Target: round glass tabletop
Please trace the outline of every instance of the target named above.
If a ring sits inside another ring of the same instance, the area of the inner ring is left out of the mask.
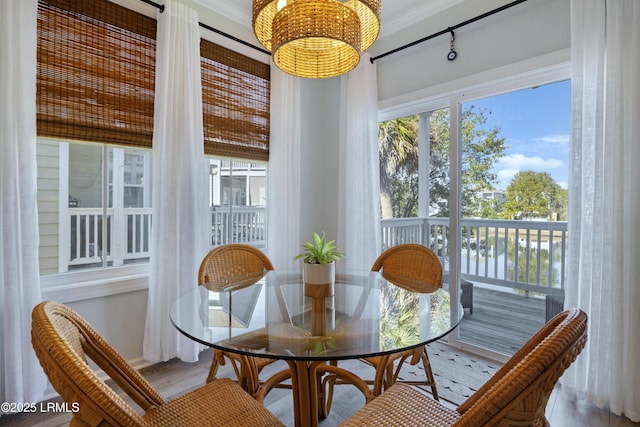
[[[303,284],[301,271],[286,271],[272,270],[259,275],[249,275],[218,283],[210,283],[197,287],[183,295],[172,305],[170,316],[172,324],[186,336],[208,346],[245,355],[281,359],[304,360],[334,360],[369,357],[392,353],[417,347],[442,338],[458,325],[463,315],[462,306],[458,306],[456,319],[452,320],[450,294],[442,289],[426,294],[411,292],[388,281],[378,272],[337,272],[335,283],[324,285]]]

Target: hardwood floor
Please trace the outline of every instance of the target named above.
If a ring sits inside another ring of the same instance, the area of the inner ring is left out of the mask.
[[[174,360],[149,367],[142,370],[143,374],[168,400],[203,384],[208,371],[211,359],[211,349],[202,354],[199,362],[192,364]],[[547,409],[547,417],[552,426],[625,427],[639,426],[640,423],[633,423],[626,418],[613,415],[608,411],[599,409],[581,402],[575,402],[565,396],[557,386],[550,399]],[[329,417],[319,422],[321,427],[330,427],[337,425],[364,404],[364,397],[351,386],[341,386],[336,388],[333,407]],[[8,415],[0,417],[0,425],[13,426],[46,427],[67,426],[70,419],[69,414],[51,413],[26,414]],[[293,426],[291,391],[286,389],[275,389],[266,397],[265,404],[286,426]],[[364,365],[357,361],[348,361],[342,366],[358,369],[355,364]],[[275,371],[284,367],[277,362],[267,368]],[[232,374],[228,364],[222,367],[220,373]],[[442,402],[453,408],[454,404]]]
[[[473,298],[474,311],[472,315],[465,309],[465,315],[458,329],[461,340],[505,354],[510,355],[514,353],[536,332],[545,324],[545,301],[541,298],[528,298],[521,294],[485,288],[477,282],[474,287]]]

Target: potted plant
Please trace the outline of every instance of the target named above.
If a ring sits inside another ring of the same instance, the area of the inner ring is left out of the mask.
[[[317,232],[313,232],[313,242],[305,241],[302,246],[305,249],[301,253],[295,256],[294,259],[303,259],[304,263],[303,272],[304,282],[308,284],[330,284],[334,282],[335,276],[335,262],[341,259],[345,255],[339,251],[334,239],[327,242],[325,231],[320,236]]]

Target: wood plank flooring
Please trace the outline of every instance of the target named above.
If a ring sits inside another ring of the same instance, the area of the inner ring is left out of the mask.
[[[545,322],[545,303],[543,299],[528,297],[523,295],[484,288],[475,284],[473,294],[473,315],[466,309],[464,317],[458,329],[462,340],[483,347],[508,355],[515,353]]]
[[[155,365],[142,370],[143,374],[167,399],[171,399],[203,384],[209,368],[211,357],[211,350],[206,350],[198,363],[187,363],[175,360]],[[640,426],[625,418],[616,416],[605,410],[601,410],[587,404],[569,399],[556,387],[547,407],[547,416],[552,426],[625,427]],[[437,366],[438,352],[442,352],[443,359],[452,359],[469,357],[477,361],[470,364],[465,358],[465,367],[450,369],[449,366],[457,367],[455,363],[448,365],[446,375],[453,375],[451,382],[463,384],[469,381],[469,364],[474,370],[474,375],[480,375],[477,371],[480,366],[492,366],[474,356],[443,346],[430,348],[430,355],[433,360],[434,370],[441,389],[446,387],[446,377]],[[329,417],[320,421],[320,427],[331,427],[337,425],[364,404],[364,399],[360,393],[350,386],[340,386],[336,388],[333,408]],[[0,425],[13,426],[46,427],[67,426],[71,417],[67,414],[41,413],[0,416]],[[264,405],[288,426],[293,426],[291,391],[284,389],[275,389],[266,398]],[[361,369],[364,364],[358,361],[348,361],[339,365],[356,370]],[[284,367],[278,362],[266,368],[276,370]],[[231,374],[228,363],[220,373]],[[453,408],[455,404],[443,400],[443,403]],[[476,382],[481,381],[480,377],[475,379]]]

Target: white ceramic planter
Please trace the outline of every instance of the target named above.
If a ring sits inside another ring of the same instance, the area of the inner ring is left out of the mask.
[[[310,264],[304,263],[303,268],[304,296],[311,298],[311,333],[315,336],[321,336],[326,335],[327,330],[335,328],[335,313],[333,309],[327,311],[327,307],[333,308],[333,302],[335,275],[335,263],[323,265],[319,264]],[[328,316],[327,313],[333,313]]]
[[[311,264],[303,263],[303,277],[304,283],[309,284],[318,284],[316,285],[325,284],[333,284],[335,280],[335,262],[323,265],[321,264]]]

